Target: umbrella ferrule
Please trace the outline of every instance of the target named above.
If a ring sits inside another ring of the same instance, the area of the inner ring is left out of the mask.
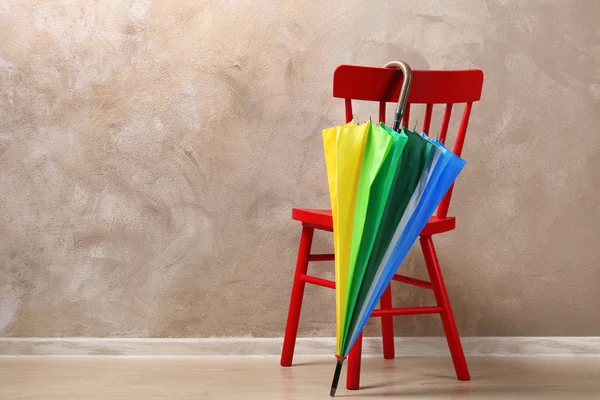
[[[343,363],[345,359],[345,357],[340,356],[336,355],[337,361],[337,362],[332,383],[330,391],[330,397],[334,397],[337,390],[337,388],[340,376]]]

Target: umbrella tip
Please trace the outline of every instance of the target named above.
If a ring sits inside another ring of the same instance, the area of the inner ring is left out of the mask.
[[[344,359],[342,358],[338,358],[332,383],[330,393],[330,397],[335,397],[336,392],[340,376],[343,363]]]

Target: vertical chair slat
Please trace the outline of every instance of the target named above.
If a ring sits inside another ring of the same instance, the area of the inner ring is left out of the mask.
[[[346,123],[352,121],[353,117],[352,106],[352,102],[350,98],[346,98],[345,101],[345,105]]]
[[[379,101],[379,117],[378,121],[381,122],[385,122],[386,116],[386,102],[381,101],[380,103]]]
[[[445,141],[448,129],[450,119],[453,105],[454,104],[448,103],[445,108],[444,115],[441,128],[440,130],[439,139],[442,143],[445,143]]]
[[[430,134],[429,130],[431,121],[433,108],[433,105],[434,104],[430,103],[426,105],[425,118],[424,116],[423,132],[424,132],[428,135]]]

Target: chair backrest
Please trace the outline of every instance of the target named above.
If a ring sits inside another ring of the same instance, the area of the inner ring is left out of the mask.
[[[408,97],[408,103],[402,122],[402,126],[407,126],[409,120],[411,104],[426,104],[423,126],[423,131],[430,135],[430,126],[434,104],[445,104],[445,109],[438,139],[445,143],[453,105],[457,103],[466,103],[456,138],[453,150],[454,154],[460,156],[462,151],[473,102],[480,100],[484,77],[482,70],[449,70],[445,71],[427,70],[413,70],[411,87]],[[341,65],[334,71],[333,88],[333,97],[345,99],[346,122],[350,122],[353,118],[352,107],[352,100],[374,101],[379,103],[379,121],[385,122],[386,116],[386,105],[390,102],[397,102],[403,79],[401,71],[396,69],[346,65]],[[438,218],[446,218],[450,203],[453,188],[452,186],[439,205],[437,213]]]

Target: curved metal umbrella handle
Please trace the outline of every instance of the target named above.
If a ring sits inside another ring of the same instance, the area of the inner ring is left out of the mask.
[[[384,68],[396,68],[401,70],[403,74],[403,82],[399,96],[397,108],[395,112],[395,117],[393,127],[394,131],[399,131],[401,121],[404,115],[408,99],[408,96],[410,89],[412,81],[412,71],[410,67],[406,62],[400,61],[391,61],[384,66]]]

